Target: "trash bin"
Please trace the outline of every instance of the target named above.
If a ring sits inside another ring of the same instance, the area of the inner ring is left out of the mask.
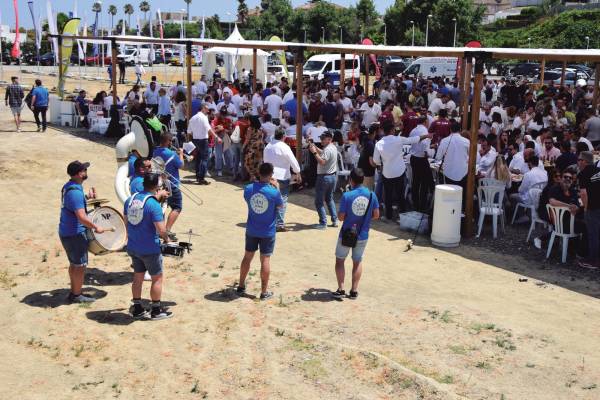
[[[443,247],[455,247],[459,245],[460,241],[461,212],[462,206],[462,187],[455,185],[449,185],[443,184],[435,186],[433,219],[431,239],[433,245]]]
[[[340,73],[327,72],[325,75],[325,76],[327,80],[331,85],[333,87],[339,87],[340,85]]]

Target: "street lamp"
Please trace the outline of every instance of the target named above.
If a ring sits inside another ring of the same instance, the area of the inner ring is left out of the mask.
[[[226,14],[228,17],[229,22],[228,23],[229,31],[229,35],[231,35],[231,16],[232,16],[231,12],[226,12]]]
[[[186,37],[186,33],[185,29],[186,29],[184,20],[183,17],[182,18],[181,21],[181,26],[184,38]],[[180,9],[180,10],[182,14],[183,15],[181,16],[185,15],[186,11],[185,9]],[[141,27],[140,28],[141,30]]]
[[[304,30],[304,43],[307,43],[307,30],[306,28],[302,29]]]
[[[340,33],[340,44],[344,43],[343,42],[343,29],[341,25],[337,26],[339,27]]]
[[[410,22],[412,25],[412,44],[410,45],[414,46],[415,32],[415,27],[414,22],[412,19]]]
[[[426,26],[426,32],[425,45],[427,48],[428,44],[428,39],[429,25],[429,21],[432,16],[430,13],[427,17]]]
[[[263,40],[262,39],[262,29],[259,28],[258,30],[259,36],[259,41]]]
[[[361,30],[360,39],[361,43],[362,43],[364,36],[364,25],[361,24]]]
[[[325,41],[325,27],[321,27],[322,31],[322,42],[324,45]]]
[[[454,30],[453,43],[453,47],[456,47],[457,29],[457,20],[458,19],[454,18],[452,20],[454,23]]]
[[[282,41],[285,42],[285,28],[282,28]]]
[[[387,25],[388,24],[384,23],[384,45],[387,45]]]
[[[528,37],[528,48],[531,48],[531,37]]]
[[[585,36],[586,44],[586,50],[589,50],[589,46],[590,38],[589,36]]]

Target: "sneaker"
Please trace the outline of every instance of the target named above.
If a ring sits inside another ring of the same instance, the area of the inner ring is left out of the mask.
[[[260,300],[265,300],[269,299],[273,297],[273,292],[268,291],[264,293],[261,293],[260,296]]]
[[[534,237],[534,245],[537,249],[541,249],[542,247],[542,243],[541,239],[536,237],[535,239]]]
[[[94,298],[83,295],[84,294],[74,295],[73,293],[69,293],[68,300],[69,302],[74,303],[91,303],[95,301],[95,299]]]
[[[42,127],[42,132],[45,132],[47,128],[45,126],[43,129]]]
[[[345,290],[340,289],[336,290],[336,291],[331,293],[333,298],[340,299],[347,295],[346,294]]]
[[[223,176],[222,171],[218,171],[217,174],[218,177],[222,177]]]
[[[246,293],[246,288],[241,286],[239,286],[236,288],[236,292],[238,295],[242,295]]]
[[[288,228],[287,228],[284,226],[277,226],[276,228],[276,232],[288,232]]]
[[[198,181],[198,184],[201,185],[210,185],[210,182],[209,182],[204,179],[202,179]]]
[[[339,227],[339,224],[337,220],[335,222],[334,220],[330,226],[336,228],[334,227]]]
[[[161,320],[171,318],[173,315],[173,313],[161,307],[155,307],[157,308],[153,308],[150,314],[150,319],[153,321]]]
[[[19,128],[17,128],[17,132],[20,133],[21,131],[21,129]]]
[[[40,132],[41,131],[41,127],[38,126],[37,128],[37,132]]]
[[[152,280],[151,276],[147,270],[144,275],[144,281],[150,281]]]
[[[149,317],[150,315],[148,311],[140,304],[133,304],[130,308],[129,312],[132,318],[137,320],[140,319],[145,319]]]
[[[326,224],[316,224],[314,227],[315,229],[324,230],[327,228]]]
[[[348,298],[354,300],[358,297],[358,292],[356,291],[352,291],[352,289],[349,293]]]
[[[207,171],[205,174],[206,177],[210,178],[213,176]]]

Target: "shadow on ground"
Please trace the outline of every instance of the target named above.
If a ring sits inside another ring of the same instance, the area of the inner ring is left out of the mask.
[[[40,291],[32,293],[24,297],[20,302],[33,307],[50,308],[55,308],[61,306],[73,304],[67,301],[67,298],[70,292],[70,289],[56,289],[48,291]],[[107,292],[103,290],[94,288],[87,287],[82,289],[82,293],[85,295],[91,297],[97,300],[106,296]]]

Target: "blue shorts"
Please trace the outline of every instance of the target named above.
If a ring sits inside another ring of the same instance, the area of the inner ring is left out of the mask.
[[[263,256],[271,256],[273,253],[275,245],[275,236],[271,237],[264,238],[260,238],[252,236],[246,234],[245,250],[248,252],[256,252],[260,247],[260,254]]]
[[[162,254],[138,255],[130,251],[128,251],[132,261],[134,272],[139,273],[143,273],[147,271],[152,276],[158,275],[162,274],[163,270],[162,266],[163,260]]]
[[[171,187],[171,196],[168,198],[167,203],[170,208],[175,211],[181,211],[182,209],[182,193],[179,187],[174,185],[172,182]]]
[[[61,242],[66,253],[69,261],[72,266],[79,267],[85,267],[88,262],[88,239],[84,231],[83,232],[72,236],[60,237]]]
[[[352,260],[355,262],[361,262],[363,257],[363,256],[368,240],[358,240],[354,248],[348,247],[342,245],[342,239],[338,238],[335,254],[336,258],[341,259],[346,259],[351,249],[352,251]]]

